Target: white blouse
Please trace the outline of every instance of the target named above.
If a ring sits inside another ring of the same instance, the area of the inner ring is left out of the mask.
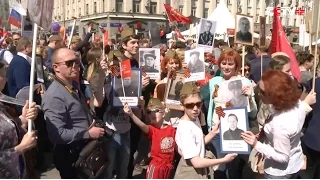
[[[302,151],[300,138],[301,136],[301,130],[303,126],[305,119],[306,113],[306,109],[305,104],[299,101],[296,106],[292,109],[288,111],[280,113],[273,109],[273,115],[271,120],[266,123],[264,127],[264,131],[266,136],[265,143],[257,142],[255,149],[259,152],[265,156],[266,160],[265,159],[264,169],[266,173],[271,175],[278,176],[283,176],[296,173],[300,170],[304,163],[303,153]]]

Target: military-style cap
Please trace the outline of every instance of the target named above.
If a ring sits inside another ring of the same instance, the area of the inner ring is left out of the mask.
[[[51,35],[53,36],[49,37],[49,42],[58,41],[62,41],[63,39],[58,35]]]
[[[276,52],[272,54],[271,53],[271,58],[275,58],[273,57],[278,56],[280,55],[285,56],[289,58],[289,57],[286,53],[282,52]]]
[[[180,96],[185,95],[200,93],[200,91],[196,84],[193,82],[188,82],[184,84],[180,92]]]
[[[154,49],[153,51],[147,52],[146,51],[143,55],[144,59],[146,59],[148,57],[153,57],[155,60],[156,58]]]
[[[122,40],[127,37],[131,36],[135,34],[134,30],[131,28],[128,27],[124,29],[121,33],[121,40]]]
[[[121,61],[122,53],[120,51],[116,50],[112,51],[111,50],[108,54],[108,61],[111,62],[109,61],[114,61],[116,59],[120,61]]]
[[[195,54],[199,57],[200,56],[200,52],[196,51],[192,51],[191,53],[190,51],[190,56],[191,56]]]
[[[149,100],[148,107],[148,108],[152,109],[159,108],[164,109],[165,107],[158,98],[152,98]]]
[[[73,36],[71,40],[71,43],[76,43],[81,41],[81,38],[78,36]]]
[[[221,49],[224,53],[225,52],[233,51],[233,49],[228,46],[222,46]]]
[[[166,54],[165,57],[167,57],[171,59],[175,58],[176,54],[177,53],[173,50],[169,50]]]

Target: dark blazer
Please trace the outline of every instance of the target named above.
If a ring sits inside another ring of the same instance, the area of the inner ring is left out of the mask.
[[[302,138],[302,140],[306,146],[316,151],[320,151],[320,134],[319,136],[320,123],[319,118],[320,120],[320,96],[316,96],[317,103],[311,106],[313,110],[310,113],[306,118],[305,125],[307,127],[305,131],[304,135]],[[318,94],[320,94],[320,78],[316,78],[315,87],[315,92]],[[307,83],[307,87],[306,88],[309,93],[312,87],[312,79]]]
[[[223,139],[226,140],[243,140],[241,137],[241,133],[245,132],[244,131],[240,129],[236,128],[238,129],[236,129],[233,131],[229,129],[229,130],[223,133]]]
[[[235,40],[247,43],[251,43],[252,41],[252,34],[249,32],[245,34],[241,34],[243,33],[240,31],[238,31],[236,35],[237,39]]]
[[[30,76],[31,66],[28,61],[21,56],[17,55],[15,55],[12,60],[8,67],[7,72],[7,81],[8,85],[9,95],[10,96],[15,98],[17,93],[19,92],[19,90],[26,86],[29,86],[30,84]]]

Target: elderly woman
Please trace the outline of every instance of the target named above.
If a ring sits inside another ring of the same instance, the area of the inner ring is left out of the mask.
[[[0,179],[18,179],[26,177],[26,169],[23,153],[32,148],[36,145],[37,139],[35,132],[27,133],[28,119],[32,120],[36,119],[38,112],[35,106],[37,104],[33,103],[32,104],[29,110],[29,104],[27,101],[22,110],[22,114],[17,118],[12,118],[7,111],[5,105],[0,102]],[[6,83],[6,68],[4,63],[0,61],[0,90],[2,90]]]
[[[245,132],[241,135],[243,139],[257,151],[263,155],[266,159],[264,165],[264,174],[266,179],[296,179],[298,174],[298,173],[304,164],[304,157],[302,151],[300,137],[306,114],[305,109],[305,105],[299,100],[301,93],[297,87],[297,82],[289,75],[283,72],[276,70],[271,70],[264,73],[261,80],[258,85],[259,91],[258,93],[261,99],[264,104],[270,104],[272,107],[272,114],[265,122],[263,132],[259,135],[264,137],[265,141],[261,142],[257,141],[256,135],[251,132]]]

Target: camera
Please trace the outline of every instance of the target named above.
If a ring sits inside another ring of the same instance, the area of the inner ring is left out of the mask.
[[[112,138],[114,134],[114,130],[111,129],[107,127],[103,121],[99,119],[95,119],[95,127],[103,128],[105,133],[104,132],[104,137],[108,139],[111,139]]]

